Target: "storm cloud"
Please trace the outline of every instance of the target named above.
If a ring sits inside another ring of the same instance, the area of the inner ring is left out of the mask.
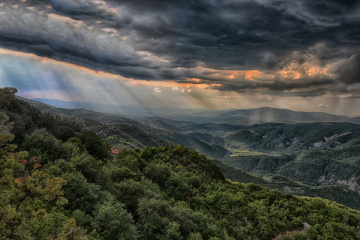
[[[127,78],[149,81],[174,81],[184,83],[196,78],[193,84],[208,84],[210,89],[221,91],[247,92],[258,91],[280,92],[303,95],[340,94],[348,93],[350,86],[360,83],[360,18],[360,3],[355,0],[303,0],[299,1],[283,0],[198,0],[191,1],[175,0],[164,1],[158,0],[68,0],[30,1],[11,0],[0,3],[0,47],[13,50],[30,53],[98,70],[120,75]],[[261,72],[260,77],[253,79],[247,79],[245,74],[232,76],[225,71],[253,71]],[[198,69],[213,69],[208,72]]]
[[[340,81],[345,83],[348,84],[360,83],[360,54],[355,54],[353,55],[347,59],[342,60],[334,65],[334,67],[332,70],[333,73],[336,74],[336,78]]]

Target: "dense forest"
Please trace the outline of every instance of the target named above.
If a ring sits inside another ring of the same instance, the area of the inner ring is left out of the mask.
[[[79,120],[52,116],[41,112],[15,97],[16,89],[6,88],[0,90],[0,239],[182,239],[360,239],[360,216],[359,212],[333,202],[319,198],[300,197],[265,188],[253,183],[238,183],[225,179],[223,170],[205,156],[183,146],[167,145],[142,149],[122,149],[117,156],[109,154],[110,144],[93,133],[82,128]]]
[[[214,159],[216,163],[224,168],[226,178],[238,182],[252,182],[286,194],[290,194],[313,197],[320,197],[360,210],[360,159],[359,155],[360,143],[360,125],[347,122],[309,122],[275,123],[270,122],[250,125],[234,125],[223,122],[215,123],[199,123],[188,121],[182,121],[180,116],[166,117],[130,116],[96,112],[88,109],[71,109],[57,108],[39,101],[18,97],[17,98],[27,102],[41,111],[57,117],[66,117],[70,119],[78,119],[77,123],[82,130],[91,132],[110,143],[114,148],[143,149],[147,147],[162,147],[168,145],[183,145]],[[312,118],[308,113],[285,111],[291,113],[315,120],[323,118]],[[280,114],[277,109],[273,109],[275,115]],[[211,121],[211,118],[204,118],[203,121]],[[315,115],[328,116],[320,113],[314,113]],[[266,108],[262,108],[265,112],[272,109]],[[329,117],[328,121],[335,120]],[[342,119],[346,121],[350,119]]]

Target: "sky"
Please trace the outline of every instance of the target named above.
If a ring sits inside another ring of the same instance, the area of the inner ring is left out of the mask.
[[[1,0],[0,5],[0,87],[11,86],[19,89],[19,95],[29,98],[54,99],[115,106],[139,106],[166,109],[213,109],[270,107],[290,109],[297,111],[326,112],[340,115],[360,116],[360,1],[350,0],[185,0]]]

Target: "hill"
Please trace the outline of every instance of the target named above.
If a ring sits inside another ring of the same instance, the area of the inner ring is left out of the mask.
[[[285,154],[277,156],[266,155],[256,156],[238,156],[225,159],[229,164],[254,173],[263,175],[272,174],[276,174],[289,177],[297,181],[316,186],[317,185],[341,185],[358,192],[360,191],[360,164],[359,157],[360,141],[355,141],[346,146],[339,147],[332,149],[320,150],[316,149],[314,150],[302,151],[296,154]]]
[[[125,147],[130,148],[138,147],[143,148],[146,146],[160,146],[167,142],[175,144],[187,146],[206,155],[214,157],[224,157],[228,152],[226,149],[210,141],[210,142],[202,141],[207,138],[201,137],[201,133],[198,134],[199,138],[192,135],[180,133],[176,131],[171,131],[146,125],[140,122],[123,117],[112,115],[107,115],[90,110],[84,109],[68,109],[56,108],[47,104],[37,101],[21,98],[18,98],[27,102],[43,112],[56,116],[75,118],[84,120],[85,119],[95,120],[97,122],[89,121],[81,125],[94,132],[111,143],[114,147],[121,148]],[[124,139],[132,140],[128,143],[124,142]],[[149,143],[146,139],[152,139]],[[136,135],[135,139],[135,143],[133,140]],[[130,135],[125,132],[131,133]]]
[[[231,166],[237,168],[262,176],[266,178],[270,175],[276,175],[286,177],[305,185],[308,190],[304,190],[304,186],[289,192],[296,194],[311,196],[319,196],[346,204],[354,207],[349,199],[360,198],[360,126],[356,124],[346,123],[312,123],[290,124],[277,124],[258,125],[251,126],[247,129],[231,132],[224,137],[227,149],[233,152],[231,156],[221,159]],[[286,192],[286,189],[281,187],[285,184],[276,182],[270,183],[263,182],[259,184]],[[233,173],[231,179],[240,179]],[[295,187],[290,184],[286,188],[291,189]],[[338,189],[336,192],[330,189]],[[338,194],[343,192],[343,196]]]
[[[348,142],[360,138],[360,125],[349,123],[341,123],[331,122],[325,123],[306,123],[292,124],[272,123],[256,125],[251,126],[246,129],[242,129],[238,131],[233,131],[227,134],[224,138],[226,141],[229,148],[238,147],[244,145],[248,148],[256,150],[279,152],[288,152],[300,150],[333,148]]]
[[[59,116],[75,117],[86,120],[79,121],[80,126],[84,129],[94,132],[113,146],[120,149],[124,147],[131,149],[152,146],[158,147],[170,144],[184,145],[212,157],[215,157],[233,166],[268,178],[272,175],[282,176],[291,181],[274,181],[270,183],[262,181],[256,183],[284,192],[309,196],[317,196],[336,201],[351,207],[359,209],[359,205],[353,203],[352,199],[360,198],[358,174],[358,162],[360,162],[356,149],[360,149],[356,141],[360,136],[360,128],[358,124],[329,122],[323,123],[301,123],[295,124],[273,123],[256,124],[249,126],[216,123],[212,124],[173,120],[161,117],[140,117],[133,119],[111,115],[107,115],[84,109],[59,109],[36,101],[26,100],[43,111]],[[240,180],[241,176],[235,177],[235,173],[229,178],[233,180]],[[301,186],[295,186],[292,181],[297,181]]]
[[[351,190],[347,186],[335,185],[319,185],[317,186],[306,184],[296,181],[289,177],[267,173],[263,175],[259,175],[252,173],[247,172],[241,169],[233,166],[237,164],[230,164],[226,162],[217,160],[213,160],[216,164],[224,169],[224,173],[225,177],[232,180],[232,181],[246,183],[253,183],[258,184],[262,186],[268,187],[270,189],[277,190],[287,194],[297,195],[302,196],[317,197],[321,196],[323,198],[343,204],[354,209],[360,210],[360,195],[358,191]]]
[[[321,236],[325,239],[359,239],[360,212],[323,199],[299,197],[273,191],[252,183],[236,183],[225,180],[222,169],[203,155],[182,146],[128,150],[124,149],[115,157],[108,154],[109,144],[91,132],[84,132],[76,126],[77,122],[53,117],[42,113],[15,98],[13,89],[0,89],[0,174],[1,178],[0,191],[0,238],[8,239],[179,239],[273,239],[280,236],[286,239],[315,239]],[[58,130],[59,126],[68,126],[67,135]],[[56,125],[44,123],[57,120]],[[24,120],[27,128],[22,127],[23,122],[18,119]],[[15,138],[17,147],[10,142]]]

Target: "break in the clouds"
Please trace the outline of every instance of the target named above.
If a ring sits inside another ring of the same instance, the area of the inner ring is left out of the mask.
[[[262,95],[301,98],[324,97],[324,102],[318,103],[319,108],[330,104],[333,99],[360,99],[359,88],[360,76],[360,2],[356,0],[303,0],[299,1],[283,0],[196,0],[192,1],[176,0],[50,0],[46,1],[34,0],[5,0],[0,3],[0,48],[13,52],[30,53],[38,56],[87,68],[140,82],[148,86],[148,82],[167,82],[171,93],[187,93],[193,97],[199,96],[192,89],[205,90],[228,99],[231,94]],[[76,81],[69,75],[65,80],[63,75],[52,72],[50,77],[44,79],[40,87],[48,86],[46,90],[71,90],[71,81]],[[22,77],[7,71],[14,86],[27,86],[31,91],[39,86],[23,82]],[[152,94],[160,95],[166,92],[159,84],[150,85]],[[200,94],[205,99],[207,94]]]

